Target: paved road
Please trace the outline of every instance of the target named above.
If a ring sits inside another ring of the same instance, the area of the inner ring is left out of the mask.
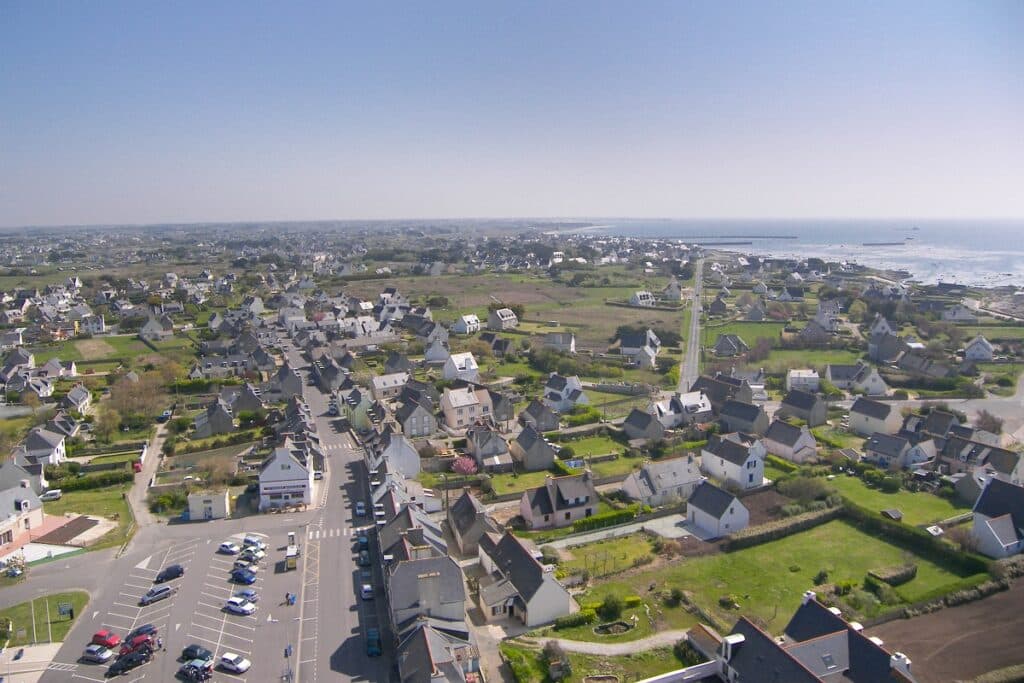
[[[690,322],[683,361],[681,365],[678,392],[683,393],[688,391],[699,375],[699,364],[700,342],[699,334],[701,307],[700,300],[703,275],[703,259],[697,259],[695,266],[695,276],[691,309]]]

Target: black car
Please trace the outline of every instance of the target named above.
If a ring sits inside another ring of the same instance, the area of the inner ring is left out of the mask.
[[[150,661],[153,655],[152,650],[146,648],[128,654],[116,660],[108,669],[107,674],[111,676],[123,674]]]
[[[155,638],[158,632],[158,628],[152,624],[145,624],[138,627],[126,635],[123,642],[129,642],[134,638],[141,635],[149,635]]]
[[[185,567],[180,564],[172,564],[160,571],[154,580],[154,583],[160,583],[182,577],[185,573]]]
[[[208,649],[197,644],[191,644],[182,651],[182,658],[188,662],[195,660],[213,661],[214,657],[214,653]]]

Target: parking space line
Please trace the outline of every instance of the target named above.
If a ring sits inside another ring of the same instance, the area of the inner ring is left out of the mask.
[[[140,585],[131,583],[126,581],[122,585],[126,586],[146,590],[152,587],[152,584],[144,585]],[[135,577],[130,577],[133,578]]]
[[[123,607],[127,607],[125,608],[140,610],[141,608],[137,605],[128,604],[116,601],[111,604],[116,605]]]

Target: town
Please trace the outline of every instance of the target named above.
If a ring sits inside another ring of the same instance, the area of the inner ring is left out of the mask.
[[[1024,577],[1024,289],[922,283],[870,264],[762,256],[691,241],[613,236],[584,224],[517,221],[394,221],[377,223],[229,224],[34,231],[0,236],[1,498],[8,501],[0,526],[0,670],[13,681],[103,680],[116,673],[155,680],[476,682],[491,681],[968,681],[999,670],[1019,672]],[[964,623],[974,623],[968,657],[958,640]]]

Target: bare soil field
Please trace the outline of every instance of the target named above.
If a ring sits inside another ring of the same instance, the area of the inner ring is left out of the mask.
[[[741,498],[742,503],[748,510],[750,514],[749,526],[760,525],[781,517],[781,507],[793,501],[779,493],[772,487]]]
[[[101,339],[84,339],[75,342],[75,347],[82,356],[83,360],[96,360],[106,358],[116,354],[116,349],[105,341]]]
[[[867,630],[870,635],[880,637],[889,649],[903,652],[911,658],[913,675],[921,682],[942,682],[970,679],[993,670],[1024,662],[1024,651],[1021,646],[1024,630],[1024,582],[1017,581],[1010,590],[964,605],[909,619],[899,619]]]

